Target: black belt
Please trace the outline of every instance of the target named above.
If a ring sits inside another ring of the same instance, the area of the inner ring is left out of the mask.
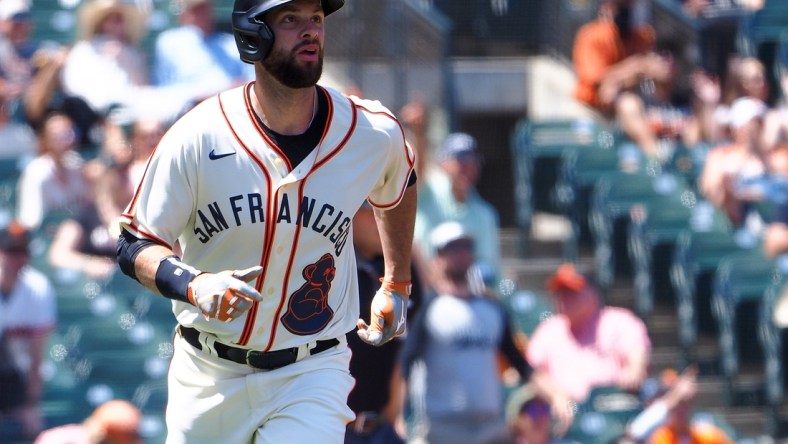
[[[253,350],[230,346],[216,341],[213,345],[218,357],[238,363],[245,364],[258,369],[269,370],[276,369],[294,363],[298,355],[298,347],[267,352]],[[192,346],[200,350],[204,350],[199,338],[200,332],[196,329],[179,325],[178,329],[182,337]],[[314,355],[333,347],[339,344],[339,340],[335,338],[333,339],[317,341],[316,346],[310,350],[310,355]]]

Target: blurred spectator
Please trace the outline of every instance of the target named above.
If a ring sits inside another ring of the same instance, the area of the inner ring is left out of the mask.
[[[175,0],[180,26],[163,31],[157,38],[155,45],[153,81],[157,86],[174,86],[183,89],[188,100],[195,103],[214,94],[254,79],[253,66],[245,64],[240,60],[234,38],[230,33],[216,31],[215,15],[213,0]],[[184,57],[185,52],[189,55]]]
[[[39,134],[39,155],[27,164],[18,182],[18,220],[29,229],[37,229],[46,215],[55,210],[75,210],[87,200],[89,189],[83,175],[82,160],[76,151],[76,132],[71,119],[64,114],[55,112],[49,115],[45,120]]]
[[[426,168],[430,157],[429,144],[427,135],[427,131],[429,123],[428,118],[428,111],[424,98],[418,97],[406,104],[400,111],[399,115],[400,121],[406,131],[406,139],[411,145],[416,155],[416,164],[415,171],[418,178],[425,177]]]
[[[695,381],[697,371],[691,370],[678,375],[674,370],[665,370],[660,376],[659,387],[655,395],[656,399],[651,405],[655,407],[649,412],[655,416],[662,416],[664,423],[651,433],[646,442],[650,444],[679,444],[683,443],[702,444],[733,444],[734,440],[718,427],[708,415],[694,415],[693,407],[697,391]],[[644,415],[637,417],[642,420]]]
[[[417,247],[417,257],[422,267],[426,268],[435,254],[430,238],[432,230],[443,223],[449,221],[459,222],[474,238],[474,256],[477,261],[494,270],[494,275],[499,275],[500,250],[499,241],[499,220],[497,210],[479,194],[475,187],[479,179],[482,161],[476,141],[471,135],[464,133],[453,133],[446,138],[442,146],[439,158],[439,167],[425,172],[426,177],[418,177],[422,184],[420,188],[414,237]],[[433,275],[431,271],[425,271],[421,274],[430,282]]]
[[[402,377],[397,360],[404,337],[391,341],[380,347],[374,347],[361,341],[354,330],[347,334],[348,345],[353,351],[350,363],[350,371],[357,382],[348,397],[348,405],[356,415],[356,419],[348,425],[345,440],[346,444],[390,444],[403,443],[404,430],[394,431],[403,408]],[[354,217],[352,227],[357,266],[359,287],[359,299],[362,319],[368,318],[371,300],[380,286],[379,280],[384,274],[383,250],[372,207],[365,202]],[[408,319],[414,319],[422,299],[418,275],[414,270],[412,274],[413,290],[409,298]]]
[[[579,273],[573,264],[567,263],[560,266],[547,282],[547,287],[554,297],[556,314],[540,322],[533,334],[527,348],[527,359],[534,369],[533,380],[550,402],[554,416],[563,434],[572,422],[572,404],[585,401],[593,388],[616,385],[625,390],[638,390],[646,377],[650,358],[651,346],[645,324],[626,308],[602,306],[598,289],[589,277]]]
[[[401,358],[403,374],[407,383],[413,416],[409,442],[484,444],[492,439],[499,439],[506,434],[503,411],[502,388],[498,363],[498,352],[503,353],[524,381],[530,377],[531,369],[516,346],[508,315],[498,300],[472,293],[466,276],[474,260],[472,234],[459,222],[446,222],[436,227],[431,233],[430,241],[436,252],[434,272],[435,294],[426,299],[409,330]]]
[[[551,406],[538,392],[536,387],[532,384],[524,384],[509,396],[506,406],[506,420],[511,437],[512,444],[548,444],[552,442],[552,429]]]
[[[30,16],[30,5],[28,1],[22,0],[1,0],[0,5],[0,95],[6,96],[7,113],[16,120],[23,121],[22,102],[23,95],[30,83],[34,70],[33,58],[39,49],[39,44],[30,38],[33,28]]]
[[[164,132],[164,128],[162,124],[159,120],[142,118],[136,121],[133,125],[131,137],[132,158],[128,174],[129,184],[133,193],[140,182],[147,166],[148,160],[163,136]]]
[[[633,91],[621,91],[616,101],[616,119],[626,136],[634,142],[646,156],[665,162],[669,159],[677,144],[690,146],[695,145],[700,137],[699,123],[694,114],[676,88],[680,80],[676,58],[679,51],[679,47],[664,43],[664,50],[654,57],[660,57],[668,72],[664,77],[645,77],[640,79],[639,88]]]
[[[146,29],[144,15],[134,6],[125,3],[120,0],[90,0],[81,6],[79,13],[79,39],[70,50],[62,70],[62,83],[65,94],[82,98],[98,116],[105,116],[113,105],[128,106],[137,98],[136,89],[148,83],[145,55],[138,45]]]
[[[788,59],[779,63],[779,82],[781,89],[781,100],[777,105],[767,113],[764,120],[763,139],[764,148],[767,150],[782,142],[788,142]],[[788,58],[788,53],[785,57]]]
[[[578,81],[574,96],[580,101],[608,115],[613,115],[616,100],[621,92],[634,89],[642,77],[660,80],[667,78],[670,73],[669,65],[660,57],[653,52],[656,41],[655,32],[650,25],[634,23],[632,11],[635,0],[600,0],[597,19],[581,27],[576,35],[573,47],[573,62]]]
[[[141,412],[132,404],[123,400],[110,400],[97,407],[89,417],[79,424],[71,424],[50,429],[40,434],[34,444],[143,444],[139,433],[142,417]]]
[[[39,405],[42,389],[42,382],[40,368],[44,353],[45,344],[56,323],[56,302],[53,288],[47,277],[29,265],[29,248],[30,234],[24,227],[16,222],[12,222],[0,230],[0,335],[7,344],[11,362],[3,362],[0,366],[10,365],[22,375],[22,383],[25,389],[21,404],[13,405],[3,412],[17,418],[23,425],[25,435],[30,439],[41,430],[42,422],[39,410]],[[7,395],[4,390],[0,397]]]
[[[698,370],[696,366],[690,366],[679,375],[672,369],[662,371],[659,378],[649,378],[644,382],[641,392],[641,398],[646,408],[633,419],[627,426],[626,435],[638,442],[644,442],[652,435],[655,430],[662,426],[674,410],[681,407],[682,403],[692,402],[697,392],[697,378]]]
[[[774,214],[772,219],[765,228],[763,232],[763,249],[766,255],[770,257],[774,257],[788,252],[788,199],[784,199],[776,204]],[[772,149],[770,157],[772,167],[779,176],[786,182],[788,177],[788,142],[785,142]],[[785,191],[784,187],[781,191]]]
[[[730,126],[732,121],[731,108],[736,100],[742,98],[753,98],[766,104],[770,93],[766,79],[765,68],[761,61],[753,57],[743,57],[732,55],[728,63],[728,71],[721,95],[721,99],[716,112],[716,123],[722,127],[720,133],[728,138],[732,138]]]
[[[77,270],[89,277],[96,279],[108,278],[116,270],[116,246],[119,233],[118,219],[132,196],[125,177],[126,170],[119,167],[113,167],[106,169],[91,191],[92,200],[82,207],[73,217],[66,219],[59,224],[48,253],[48,260],[54,268]]]
[[[762,101],[749,97],[744,97],[736,100],[730,108],[729,119],[734,141],[729,145],[715,147],[707,154],[699,180],[699,188],[704,197],[719,209],[723,210],[735,225],[742,225],[746,213],[742,200],[738,197],[735,187],[740,181],[764,174],[766,170],[765,153],[760,144],[762,136],[762,119],[767,107]]]
[[[0,86],[0,159],[27,157],[32,157],[36,154],[37,144],[33,131],[27,124],[12,120],[9,114],[11,107],[7,105],[11,99],[6,95],[6,91]]]

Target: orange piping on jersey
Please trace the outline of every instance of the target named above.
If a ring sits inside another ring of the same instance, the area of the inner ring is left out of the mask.
[[[142,185],[144,182],[146,177],[152,160],[157,151],[162,143],[158,143],[149,157],[146,163],[145,171],[144,171],[139,183],[137,185],[133,197],[128,205],[126,211],[120,216],[127,217],[133,219],[137,204],[139,200],[140,193]],[[160,141],[164,139],[163,135]]]
[[[280,302],[276,310],[268,342],[264,350],[269,352],[274,343],[279,323],[278,321],[288,297],[288,283],[291,272],[295,254],[300,236],[301,224],[296,224],[296,231],[294,236],[290,255],[282,283],[282,292],[280,296]],[[322,146],[322,142],[327,134],[333,118],[334,109],[332,100],[325,90],[319,87],[319,92],[327,95],[329,107],[327,120],[318,146],[317,159],[320,154],[319,150]],[[302,202],[306,180],[312,172],[325,162],[323,161],[314,165],[312,170],[306,174],[299,187],[299,191],[298,202]],[[354,118],[346,135],[338,146],[340,148],[345,145],[351,134],[352,134],[356,124],[355,113]],[[334,153],[339,152],[341,149],[335,149]]]
[[[409,171],[406,177],[406,181],[402,184],[400,192],[398,196],[392,203],[386,204],[379,204],[371,200],[370,203],[377,208],[389,208],[395,206],[403,197],[407,187],[408,182],[407,178],[409,178],[413,171],[415,163],[415,156],[413,159],[408,154],[408,144],[404,130],[398,120],[392,115],[390,113],[370,110],[361,105],[351,102],[355,109],[361,109],[371,114],[376,114],[383,115],[390,118],[395,121],[401,132],[404,141],[403,148],[405,151],[405,157],[408,159]],[[354,117],[355,119],[355,112]]]
[[[265,228],[263,246],[259,263],[263,266],[264,270],[262,274],[256,280],[255,287],[258,291],[262,291],[262,282],[264,282],[268,269],[268,264],[270,257],[270,252],[273,242],[273,234],[275,230],[275,226],[272,215],[274,211],[269,202],[265,223]],[[218,101],[221,112],[234,138],[243,149],[258,166],[263,174],[267,183],[268,190],[270,190],[272,181],[261,160],[255,154],[241,139],[233,127],[226,113],[220,95]],[[237,344],[242,345],[246,345],[250,339],[252,330],[257,317],[259,303],[255,301],[247,312],[244,327],[238,340]],[[248,100],[246,100],[247,109],[251,111],[251,106]]]
[[[136,225],[131,222],[127,223],[133,230],[147,238],[172,250],[172,246],[167,242],[157,236],[150,233],[140,228]]]
[[[269,146],[270,145],[287,167],[288,171],[292,171],[293,167],[288,157],[284,153],[282,149],[272,140],[261,126],[255,115],[251,100],[251,87],[254,82],[250,82],[245,89],[244,94],[244,99],[247,105],[247,110],[249,114],[251,122],[257,131],[266,142]]]

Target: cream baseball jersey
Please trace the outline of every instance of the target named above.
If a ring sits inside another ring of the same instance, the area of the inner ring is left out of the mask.
[[[377,102],[346,97],[331,88],[318,87],[318,93],[327,95],[329,105],[328,118],[319,144],[299,165],[293,165],[259,125],[250,102],[252,83],[203,101],[170,128],[154,152],[136,193],[124,214],[120,224],[132,234],[173,248],[177,240],[185,263],[205,272],[240,269],[260,264],[265,270],[254,284],[265,298],[229,324],[203,318],[196,306],[173,300],[173,310],[179,323],[215,335],[220,342],[265,351],[288,348],[316,340],[340,337],[355,328],[359,313],[356,268],[351,226],[352,217],[366,198],[373,206],[385,209],[399,204],[414,168],[414,154],[406,142],[402,128],[391,112]]]

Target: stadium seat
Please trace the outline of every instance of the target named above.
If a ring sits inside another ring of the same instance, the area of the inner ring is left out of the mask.
[[[628,251],[633,268],[635,312],[645,319],[652,313],[656,298],[673,303],[674,299],[669,278],[669,271],[675,245],[679,234],[690,225],[694,195],[691,191],[686,191],[684,196],[674,197],[657,197],[630,214],[628,241]]]
[[[522,332],[529,338],[540,322],[553,314],[553,307],[549,296],[537,291],[519,289],[503,297],[503,301],[511,316],[517,329]]]
[[[747,346],[748,342],[740,343],[740,338],[752,336],[753,332],[757,332],[758,317],[763,296],[770,285],[778,280],[780,275],[775,262],[765,256],[759,247],[747,251],[732,253],[721,259],[714,276],[714,289],[712,295],[712,312],[719,326],[719,342],[721,365],[720,369],[725,382],[723,390],[723,401],[730,406],[737,396],[736,383],[741,360],[754,361],[760,352],[760,348]]]
[[[560,175],[555,188],[555,201],[559,209],[569,220],[572,226],[572,230],[564,245],[564,260],[573,261],[577,259],[579,245],[587,240],[590,244],[590,235],[587,221],[591,192],[596,181],[607,174],[619,171],[619,154],[616,149],[604,146],[599,148],[589,147],[584,149],[564,150],[560,163]]]
[[[526,252],[526,244],[530,231],[533,214],[537,211],[559,213],[559,208],[550,200],[557,181],[559,164],[564,150],[594,146],[601,140],[609,140],[612,147],[612,135],[603,131],[593,120],[580,119],[535,121],[524,119],[517,124],[512,139],[512,147],[514,163],[515,197],[518,224],[521,230],[522,252]]]
[[[718,329],[711,313],[711,300],[713,276],[721,259],[731,253],[745,250],[746,246],[739,245],[732,231],[717,227],[707,231],[700,231],[690,228],[684,230],[678,235],[670,270],[670,280],[676,300],[679,334],[679,342],[682,352],[682,360],[685,365],[693,360],[693,349],[700,331],[716,334]]]
[[[594,241],[594,258],[597,280],[604,294],[617,276],[631,276],[632,272],[627,250],[627,235],[631,209],[637,205],[643,205],[647,208],[650,202],[672,195],[678,199],[687,188],[686,183],[675,176],[664,174],[656,174],[647,170],[629,173],[621,172],[604,176],[597,181],[592,192],[591,205],[589,212],[589,225]]]
[[[770,285],[764,294],[764,298],[760,307],[758,326],[758,339],[763,353],[764,371],[765,396],[768,418],[765,432],[772,436],[776,436],[780,431],[783,420],[780,412],[785,392],[786,376],[785,366],[788,355],[788,329],[778,326],[774,321],[773,315],[776,304],[781,297],[785,297],[788,287],[788,278],[785,274],[780,280]]]

